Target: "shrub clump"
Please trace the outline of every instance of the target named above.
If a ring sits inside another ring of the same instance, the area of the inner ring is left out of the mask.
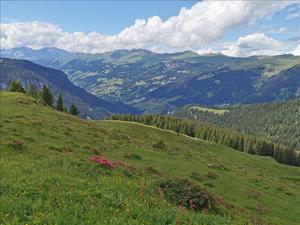
[[[26,147],[24,142],[23,141],[19,139],[16,139],[12,141],[11,145],[14,149],[14,150],[18,151],[23,150],[25,150]]]
[[[154,148],[163,149],[167,148],[166,147],[166,146],[164,142],[160,140],[161,141],[159,141],[151,146]]]
[[[206,189],[195,184],[186,179],[174,178],[172,179],[164,179],[158,183],[158,187],[162,192],[164,196],[167,200],[171,202],[182,206],[188,209],[195,211],[201,211],[220,212],[220,208],[219,210],[216,199],[213,195],[209,193]]]

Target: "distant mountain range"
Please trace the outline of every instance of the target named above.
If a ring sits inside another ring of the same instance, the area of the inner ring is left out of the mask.
[[[39,65],[27,60],[17,60],[4,58],[0,58],[0,68],[1,74],[0,85],[0,89],[7,89],[9,86],[12,80],[20,80],[26,88],[31,83],[40,89],[43,84],[49,85],[56,97],[60,93],[62,94],[65,102],[68,106],[73,103],[77,105],[81,116],[101,119],[113,113],[135,113],[137,112],[133,107],[124,105],[125,104],[114,102],[116,103],[109,102],[88,93],[85,90],[74,85],[62,71],[57,70]]]
[[[265,56],[255,56],[244,58],[229,57],[219,54],[200,55],[193,52],[184,52],[168,54],[157,54],[144,49],[122,50],[96,54],[74,53],[54,48],[46,48],[38,50],[27,48],[18,48],[7,50],[2,50],[1,56],[10,58],[27,59],[39,64],[64,71],[72,82],[76,85],[83,88],[88,92],[109,101],[118,101],[136,108],[143,112],[165,113],[188,104],[198,104],[210,106],[215,105],[226,105],[263,102],[270,102],[278,100],[289,100],[300,96],[300,57],[291,55]]]

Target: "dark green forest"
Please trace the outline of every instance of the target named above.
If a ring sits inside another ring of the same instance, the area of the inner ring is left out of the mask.
[[[212,125],[195,121],[168,116],[156,115],[140,115],[121,114],[117,115],[113,115],[107,119],[116,120],[131,121],[155,126],[162,129],[170,130],[193,137],[205,140],[223,144],[239,151],[265,156],[270,156],[281,163],[289,165],[300,166],[300,154],[292,149],[280,144],[276,144],[268,140],[256,137],[230,129],[222,128]]]
[[[181,109],[174,113],[173,115],[177,117],[186,118],[214,124],[223,127],[232,129],[252,135],[265,138],[273,142],[284,145],[290,148],[300,149],[300,98],[291,101],[270,103],[248,105],[244,105],[226,108],[227,112],[220,114],[203,110],[198,110],[197,108],[188,106]]]

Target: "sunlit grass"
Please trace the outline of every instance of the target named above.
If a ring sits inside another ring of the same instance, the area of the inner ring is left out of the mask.
[[[1,150],[0,167],[1,175],[0,224],[153,224],[194,224],[244,224],[244,221],[258,219],[265,223],[280,224],[297,224],[299,216],[297,210],[300,203],[299,183],[300,179],[300,169],[279,164],[269,157],[259,157],[235,151],[224,146],[195,139],[143,125],[132,123],[113,121],[87,121],[34,103],[32,99],[22,94],[1,92]],[[179,213],[178,206],[169,203],[157,192],[155,183],[164,177],[183,177],[203,186],[216,196],[221,196],[236,208],[225,217],[214,214],[196,213],[185,210]],[[106,169],[88,159],[95,155],[101,155],[115,162],[123,162],[127,166],[120,166],[114,169]],[[167,148],[152,148],[157,141],[162,141]],[[196,172],[198,177],[192,176]],[[234,217],[234,221],[230,217]]]

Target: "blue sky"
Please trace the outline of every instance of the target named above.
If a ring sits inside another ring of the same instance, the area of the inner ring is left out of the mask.
[[[195,51],[200,53],[221,52],[228,55],[237,56],[246,56],[255,54],[270,55],[286,53],[295,53],[299,52],[300,16],[300,2],[274,1],[263,2],[245,1],[225,1],[221,2],[215,1],[173,1],[169,0],[157,1],[70,1],[1,1],[1,48],[8,48],[25,46],[34,48],[49,47],[49,46],[63,48],[70,51],[89,52],[93,53],[113,50],[123,48],[144,48],[159,52],[169,52],[189,50]],[[184,6],[188,10],[181,10]]]
[[[75,31],[90,32],[95,31],[108,34],[115,34],[119,32],[125,27],[133,24],[134,20],[140,18],[147,18],[156,15],[160,16],[164,20],[170,17],[178,14],[179,10],[183,7],[190,7],[198,1],[172,1],[168,0],[160,1],[109,1],[44,1],[1,1],[2,3],[1,12],[2,22],[19,21],[26,21],[37,20],[62,25],[67,32]]]

